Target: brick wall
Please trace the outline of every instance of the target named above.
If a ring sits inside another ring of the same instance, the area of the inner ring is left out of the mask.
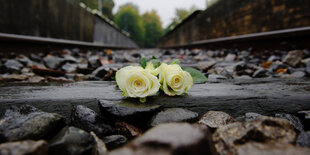
[[[193,18],[184,22],[174,30],[163,37],[158,44],[158,47],[168,47],[188,44],[194,41],[204,40],[232,36],[255,33],[299,27],[310,26],[310,0],[219,0],[217,3]]]

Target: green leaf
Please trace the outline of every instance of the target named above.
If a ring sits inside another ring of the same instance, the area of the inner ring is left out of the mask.
[[[152,59],[158,59],[154,56],[152,56]]]
[[[147,59],[144,57],[140,59],[140,63],[141,67],[145,68],[147,64]]]
[[[207,79],[204,75],[205,74],[202,74],[199,70],[189,67],[182,67],[183,70],[189,72],[193,79],[194,83],[204,83],[208,80]]]
[[[158,68],[161,64],[161,62],[157,59],[153,59],[151,60],[155,68]]]
[[[180,60],[178,59],[174,59],[172,60],[167,64],[176,64],[180,65]]]

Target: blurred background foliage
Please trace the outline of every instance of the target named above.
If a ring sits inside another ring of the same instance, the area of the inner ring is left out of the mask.
[[[118,27],[128,32],[130,36],[140,47],[147,48],[151,48],[155,47],[159,39],[166,33],[170,31],[192,13],[197,10],[197,6],[192,6],[189,10],[182,8],[177,8],[175,11],[175,18],[171,19],[171,23],[164,29],[160,18],[155,10],[148,11],[140,15],[139,9],[136,5],[132,3],[128,3],[121,6],[115,14],[113,14],[113,9],[115,4],[113,0],[102,0],[102,5],[101,7],[103,15],[111,20],[113,20]],[[88,7],[92,9],[98,9],[98,0],[77,0],[75,1],[83,3]]]

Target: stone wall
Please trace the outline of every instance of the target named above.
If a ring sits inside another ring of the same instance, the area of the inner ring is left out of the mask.
[[[135,43],[125,35],[121,31],[110,24],[102,18],[91,13],[84,8],[81,7],[76,1],[72,0],[10,0],[8,1],[0,1],[0,12],[1,16],[0,25],[0,33],[4,33],[24,35],[61,39],[76,40],[80,41],[93,42],[110,45],[123,46],[137,47]],[[107,38],[106,40],[99,39],[97,35],[98,33]],[[109,41],[111,33],[118,36],[119,40],[114,40],[115,38],[111,37]],[[126,44],[119,44],[124,43]]]
[[[310,6],[310,1],[306,0],[219,0],[219,1],[203,12],[193,17],[193,19],[187,20],[182,23],[169,33],[162,38],[157,47],[168,47],[182,45],[191,43],[195,41],[211,39],[254,33],[264,32],[299,27],[310,26],[310,10],[308,6]]]

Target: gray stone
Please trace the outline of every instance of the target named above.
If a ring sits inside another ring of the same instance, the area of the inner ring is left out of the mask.
[[[294,128],[300,132],[303,132],[304,130],[303,124],[302,124],[300,119],[297,117],[293,115],[289,114],[285,114],[281,113],[283,114],[275,114],[275,117],[286,119],[290,121],[294,127]]]
[[[40,76],[32,76],[28,78],[28,82],[33,83],[37,83],[44,82],[45,78]]]
[[[9,82],[22,81],[26,80],[28,77],[26,75],[20,74],[13,74],[9,75],[7,74],[0,77],[2,78],[0,80],[4,82]]]
[[[115,55],[113,58],[114,62],[117,63],[124,63],[124,57],[120,55]]]
[[[64,59],[57,57],[49,55],[44,58],[43,59],[45,66],[51,69],[57,69],[59,66],[64,60]]]
[[[260,117],[263,116],[257,113],[249,112],[250,113],[246,113],[245,116],[245,121],[248,122],[254,120],[255,120]]]
[[[125,136],[121,135],[113,135],[105,137],[102,139],[105,144],[109,150],[112,150],[120,147],[127,143],[127,138]]]
[[[35,63],[27,57],[22,55],[18,57],[18,61],[24,65],[25,66],[27,66],[32,67]]]
[[[89,132],[93,131],[97,135],[100,137],[107,136],[115,132],[113,128],[109,125],[107,123],[103,118],[94,111],[82,105],[78,105],[80,106],[75,106],[72,111],[71,118],[72,123],[73,125],[86,131]]]
[[[193,122],[198,119],[198,114],[195,112],[190,111],[186,109],[178,108],[171,108],[160,112],[154,116],[152,120],[150,125],[153,127],[158,125],[160,124],[172,122]]]
[[[278,56],[273,55],[269,57],[267,61],[268,62],[270,62],[281,61],[281,58]]]
[[[49,154],[66,154],[71,155],[86,154],[90,154],[92,151],[94,143],[94,139],[92,135],[80,129],[73,127],[63,128],[49,143],[50,145]]]
[[[15,73],[20,72],[20,71],[23,67],[23,64],[22,64],[16,60],[12,59],[7,60],[4,64],[4,65],[9,72],[11,72]]]
[[[210,74],[208,77],[208,81],[212,81],[221,80],[225,80],[228,78],[222,75]]]
[[[202,61],[204,62],[199,62],[198,64],[198,68],[203,71],[207,71],[208,70],[216,64],[216,61]]]
[[[109,72],[109,68],[104,66],[102,66],[93,71],[91,75],[99,78],[102,78]]]
[[[99,100],[99,108],[101,112],[102,115],[107,118],[113,119],[118,119],[131,122],[132,123],[137,123],[140,125],[145,125],[144,123],[148,122],[153,114],[160,109],[160,105],[153,105],[145,104],[147,103],[142,104],[137,101],[137,103],[133,103],[127,102],[129,103],[123,102],[119,102],[119,103],[111,101],[105,100]]]
[[[308,131],[310,130],[310,111],[299,111],[297,115],[303,123],[304,127],[305,130]]]
[[[247,122],[255,120],[263,115],[257,113],[251,112],[247,112],[249,113],[246,113],[242,116],[237,117],[236,120],[240,122]]]
[[[234,54],[229,54],[225,57],[225,61],[231,62],[235,60],[236,59],[236,55]]]
[[[301,132],[297,138],[296,143],[297,146],[306,147],[310,147],[310,131],[306,132]]]
[[[211,140],[211,134],[207,127],[203,125],[191,125],[187,123],[170,123],[166,124],[162,124],[155,127],[149,130],[143,135],[137,138],[125,147],[116,150],[111,152],[110,155],[127,154],[129,155],[134,154],[140,154],[138,155],[147,154],[153,154],[151,155],[160,154],[165,154],[169,155],[176,154],[182,154],[187,155],[194,154],[199,155],[212,154],[214,150]]]
[[[75,72],[76,71],[78,66],[76,65],[78,64],[65,63],[61,68],[63,71],[68,72]]]
[[[290,51],[286,57],[284,58],[283,62],[293,67],[295,67],[301,62],[302,58],[306,55],[305,51],[301,50],[293,50],[295,51]]]
[[[93,136],[95,144],[94,144],[92,152],[92,155],[104,155],[108,153],[105,143],[99,138],[97,136],[94,132],[90,132],[91,135]]]
[[[220,72],[220,76],[221,75],[227,78],[228,79],[233,79],[233,71],[228,71],[228,70],[224,68],[224,70],[223,68]]]
[[[298,72],[294,72],[294,73],[290,75],[293,77],[298,78],[302,78],[306,76],[306,73],[302,71],[296,71]]]
[[[234,71],[235,71],[237,75],[241,76],[242,75],[247,75],[252,76],[252,75],[254,72],[255,67],[253,65],[251,66],[252,65],[245,63],[247,62],[241,61],[234,65]]]
[[[250,142],[273,143],[290,143],[294,142],[296,135],[293,125],[287,120],[283,119],[276,118],[270,117],[262,116],[254,120],[246,123],[242,123],[238,122],[229,124],[218,128],[213,136],[213,141],[214,139],[216,151],[220,154],[236,154],[236,151],[239,146]]]
[[[248,61],[248,62],[253,64],[257,64],[256,65],[261,63],[262,60],[258,58],[253,58]]]
[[[39,62],[40,64],[41,60],[41,57],[33,53],[32,52],[29,56],[30,59],[36,62]]]
[[[306,66],[309,64],[310,64],[310,58],[307,58],[300,61]]]
[[[241,76],[233,76],[234,79],[239,80],[248,80],[253,78],[247,75],[243,75]]]
[[[264,69],[260,69],[256,71],[255,71],[252,77],[255,78],[262,78],[270,76],[269,75],[269,74],[268,70]]]
[[[101,63],[99,59],[100,57],[96,55],[92,55],[94,56],[90,56],[88,59],[89,66],[93,68],[97,68],[101,66]]]
[[[76,81],[85,81],[89,79],[89,75],[79,74],[75,74],[74,79]]]
[[[31,72],[30,68],[23,68],[21,71],[22,74],[33,74],[34,76],[34,73],[31,73]]]
[[[237,151],[236,151],[238,155],[308,155],[310,151],[310,149],[308,148],[297,147],[290,144],[283,143],[271,144],[265,144],[259,143],[251,142],[237,148]]]
[[[66,54],[65,56],[64,54],[64,58],[65,62],[74,63],[78,63],[78,60],[74,57],[70,55]]]
[[[124,61],[130,63],[138,62],[139,59],[136,58],[126,53],[124,55]]]
[[[47,76],[46,78],[48,82],[55,82],[60,83],[71,82],[75,82],[73,80],[69,79],[68,79],[65,77],[57,77]]]
[[[26,141],[11,142],[0,144],[0,154],[3,155],[44,155],[48,154],[48,144],[46,141],[40,140],[39,141],[25,140]]]
[[[202,116],[198,123],[206,125],[211,128],[217,128],[230,123],[234,122],[234,119],[228,114],[224,112],[218,111],[210,111],[208,112]]]
[[[53,113],[49,113],[43,112],[33,107],[29,106],[22,106],[18,108],[17,107],[13,107],[7,110],[6,111],[3,117],[0,121],[0,134],[5,140],[10,141],[14,141],[28,139],[38,140],[43,138],[47,139],[54,135],[54,133],[61,129],[64,125],[63,119],[60,115]]]

